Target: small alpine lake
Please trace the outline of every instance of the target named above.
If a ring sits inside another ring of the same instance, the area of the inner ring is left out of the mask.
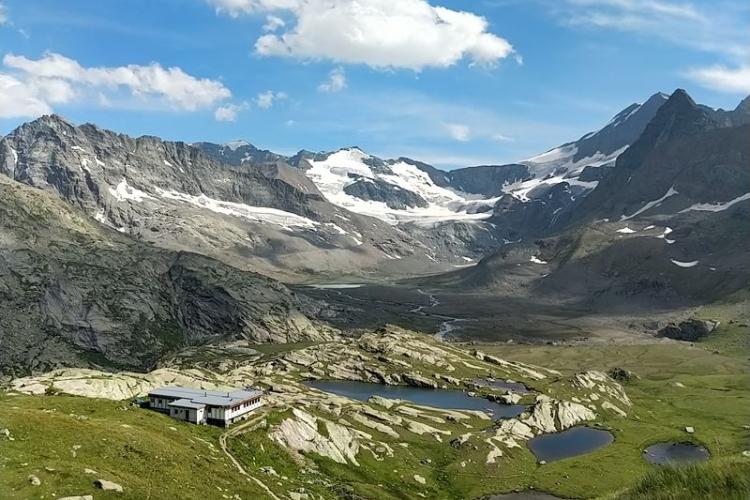
[[[456,390],[418,388],[407,386],[394,386],[372,383],[341,380],[315,380],[304,382],[310,387],[323,391],[361,401],[366,401],[373,396],[379,396],[384,398],[405,400],[420,405],[442,409],[459,410],[476,410],[485,411],[492,414],[493,419],[512,418],[522,413],[526,408],[521,405],[508,405],[489,401],[489,400],[470,396],[464,392]]]
[[[684,464],[707,461],[711,455],[705,447],[693,443],[685,442],[661,442],[649,446],[643,453],[644,459],[653,464],[662,465],[671,465]]]
[[[550,462],[589,453],[611,444],[614,440],[614,436],[609,431],[583,426],[577,426],[558,433],[545,434],[532,438],[528,443],[529,448],[539,461]]]

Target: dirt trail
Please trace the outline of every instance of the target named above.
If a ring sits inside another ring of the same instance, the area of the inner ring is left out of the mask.
[[[248,421],[230,429],[222,434],[219,439],[219,443],[223,452],[227,455],[239,472],[246,477],[248,481],[252,481],[259,485],[268,495],[271,498],[275,500],[282,500],[277,496],[260,480],[248,473],[241,464],[231,453],[228,448],[227,443],[228,438],[237,436],[250,430],[263,421],[264,416],[262,415],[254,419]]]

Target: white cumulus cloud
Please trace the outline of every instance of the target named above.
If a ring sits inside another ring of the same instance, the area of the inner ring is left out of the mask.
[[[269,91],[262,92],[257,95],[255,99],[255,102],[258,107],[262,109],[268,109],[272,107],[275,102],[286,99],[288,97],[286,93],[282,92],[275,92],[271,90],[267,90]]]
[[[38,95],[35,90],[31,88],[23,82],[9,75],[0,73],[0,118],[10,118],[33,117],[51,113],[52,109],[49,104]]]
[[[140,102],[180,110],[193,111],[210,107],[231,97],[231,92],[221,83],[215,80],[196,78],[177,67],[165,68],[157,63],[111,67],[84,67],[75,60],[56,53],[47,53],[39,59],[30,59],[23,56],[8,54],[3,58],[3,64],[11,73],[7,76],[24,84],[27,93],[47,105],[68,103],[91,95],[102,96],[109,102],[124,94]]]
[[[426,67],[448,67],[465,58],[476,64],[491,65],[513,54],[514,50],[508,41],[490,32],[486,19],[475,14],[432,5],[426,0],[207,0],[220,11],[231,15],[278,12],[287,12],[296,22],[276,32],[263,35],[255,42],[255,50],[259,55],[290,57],[306,60],[329,60],[340,63],[368,65],[377,68],[406,68],[418,71]],[[283,27],[274,25],[275,30]]]
[[[343,68],[340,67],[333,70],[329,73],[328,79],[319,85],[318,88],[319,92],[335,93],[345,89],[347,86],[347,81],[345,72]]]
[[[249,107],[247,103],[236,104],[232,103],[229,103],[224,105],[217,108],[214,113],[214,117],[216,121],[223,122],[232,122],[236,121],[238,115],[241,111],[245,110]]]
[[[714,66],[694,69],[688,72],[688,76],[700,84],[706,87],[725,92],[741,94],[746,94],[750,93],[750,65],[736,67],[732,68],[725,66],[718,65]]]

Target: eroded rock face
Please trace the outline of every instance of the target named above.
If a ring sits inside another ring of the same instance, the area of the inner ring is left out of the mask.
[[[160,249],[134,240],[101,225],[48,192],[30,188],[0,175],[0,294],[3,354],[0,358],[0,374],[42,373],[61,367],[89,367],[94,365],[123,370],[146,370],[154,368],[157,362],[181,348],[214,341],[244,339],[260,342],[281,342],[333,339],[336,331],[312,319],[323,304],[292,292],[280,283],[255,273],[242,271],[214,259],[191,253]]]

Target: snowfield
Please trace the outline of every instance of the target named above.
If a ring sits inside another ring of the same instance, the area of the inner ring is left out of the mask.
[[[673,186],[668,189],[667,193],[658,199],[648,202],[641,208],[639,210],[628,216],[622,215],[621,219],[622,221],[631,219],[653,208],[660,206],[664,201],[672,196],[679,194]]]
[[[680,213],[685,213],[691,211],[699,211],[718,212],[726,210],[734,205],[743,201],[750,200],[750,193],[747,193],[725,203],[702,203],[693,205],[679,212]]]
[[[109,190],[110,194],[119,201],[130,201],[141,202],[147,199],[153,199],[153,196],[145,192],[130,186],[125,178],[114,189],[110,187]]]
[[[373,157],[356,148],[339,150],[320,161],[309,160],[311,167],[305,173],[331,203],[356,213],[374,217],[394,225],[403,222],[410,222],[427,225],[445,221],[455,221],[478,222],[490,217],[492,213],[490,209],[498,199],[483,199],[436,185],[427,173],[408,163],[401,161],[375,168],[367,164]],[[344,192],[344,188],[362,179],[380,180],[401,189],[410,191],[418,195],[428,203],[428,207],[416,207],[404,209],[393,209],[383,201],[364,200]],[[483,208],[488,211],[479,212]]]
[[[256,222],[274,224],[289,229],[297,228],[314,229],[320,223],[293,213],[269,207],[261,207],[213,199],[203,194],[196,196],[171,190],[164,190],[157,188],[157,193],[163,198],[186,203],[218,213],[244,218]]]

